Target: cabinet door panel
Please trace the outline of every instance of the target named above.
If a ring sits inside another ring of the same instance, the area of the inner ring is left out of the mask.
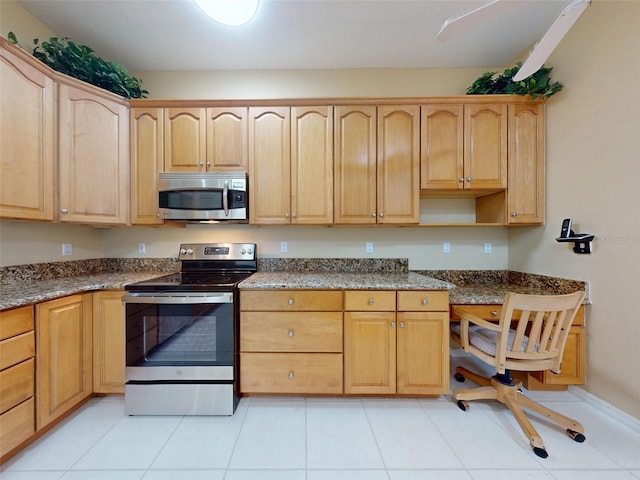
[[[395,312],[344,312],[344,380],[345,384],[344,391],[348,394],[385,394],[396,393],[396,327],[392,325],[395,321]]]
[[[503,189],[507,187],[507,106],[501,104],[465,105],[465,154],[465,163],[464,167],[465,177],[465,189]]]
[[[125,324],[125,308],[121,299],[125,291],[109,291],[93,293],[93,392],[98,393],[124,393],[125,373],[125,341],[126,337]]]
[[[206,171],[206,108],[194,108],[176,107],[163,109],[165,113],[164,124],[164,172],[193,172]]]
[[[206,148],[207,162],[207,171],[248,171],[248,111],[247,107],[221,108],[207,108],[207,144]]]
[[[420,189],[435,189],[455,190],[465,188],[463,179],[464,173],[464,109],[463,105],[426,105],[421,107],[421,127],[422,131],[421,146],[421,176]]]
[[[336,106],[335,111],[335,200],[334,223],[339,224],[375,224],[377,216],[376,205],[376,167],[377,163],[376,138],[376,106]]]

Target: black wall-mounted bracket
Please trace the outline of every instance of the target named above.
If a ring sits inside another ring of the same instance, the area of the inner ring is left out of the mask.
[[[590,245],[595,237],[593,234],[575,233],[571,230],[568,237],[556,237],[556,241],[562,243],[566,242],[570,242],[574,243],[573,251],[577,254],[590,254],[591,250]]]

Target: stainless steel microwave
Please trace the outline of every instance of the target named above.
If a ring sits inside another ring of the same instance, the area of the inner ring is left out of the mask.
[[[230,221],[238,223],[248,223],[248,213],[247,176],[246,172],[208,172],[206,173],[160,173],[158,184],[159,214],[161,218],[176,221],[197,223]]]

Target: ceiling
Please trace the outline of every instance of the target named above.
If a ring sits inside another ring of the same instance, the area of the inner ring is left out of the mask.
[[[133,71],[162,70],[402,68],[461,67],[485,67],[506,66],[523,57],[570,1],[566,0],[533,0],[512,12],[484,24],[465,34],[443,43],[437,42],[436,35],[447,18],[478,7],[486,1],[472,0],[262,0],[257,14],[249,24],[239,27],[223,26],[208,18],[189,0],[18,0],[23,6],[59,35],[92,47],[99,56],[116,62]],[[30,39],[19,39],[23,45],[30,45]]]

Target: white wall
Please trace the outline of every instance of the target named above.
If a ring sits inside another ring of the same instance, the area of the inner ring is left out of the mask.
[[[587,390],[640,419],[640,348],[640,317],[635,303],[640,275],[640,124],[636,86],[640,74],[640,1],[594,1],[557,48],[549,62],[554,68],[552,77],[564,83],[565,89],[550,100],[547,107],[547,225],[543,228],[514,229],[509,231],[509,269],[590,281],[592,303],[587,314]],[[572,217],[577,225],[573,230],[596,234],[592,255],[575,255],[569,245],[554,242],[564,217]]]

